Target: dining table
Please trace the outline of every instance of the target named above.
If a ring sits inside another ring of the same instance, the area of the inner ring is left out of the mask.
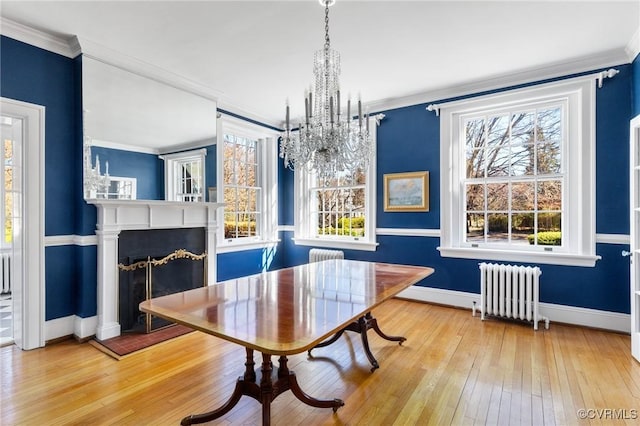
[[[263,425],[270,425],[272,401],[279,395],[290,390],[299,400],[313,407],[337,409],[345,404],[340,398],[318,399],[305,393],[292,370],[287,367],[288,356],[326,346],[334,342],[346,331],[359,332],[372,372],[380,367],[369,346],[366,330],[372,329],[383,338],[401,344],[406,338],[384,334],[371,311],[377,306],[432,274],[435,270],[429,267],[342,259],[333,259],[264,272],[216,283],[208,286],[148,299],[140,303],[139,307],[142,311],[243,346],[246,352],[244,373],[238,379],[231,397],[221,406],[207,413],[190,415],[182,419],[181,424],[186,425],[208,422],[225,415],[238,403],[242,396],[248,396],[261,403]],[[261,365],[256,369],[253,351],[261,353]],[[272,357],[277,357],[277,366],[273,364]]]

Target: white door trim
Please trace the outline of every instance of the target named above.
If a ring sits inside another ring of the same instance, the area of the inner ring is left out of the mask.
[[[630,284],[631,344],[631,353],[640,362],[640,246],[640,227],[638,223],[640,219],[640,182],[637,180],[640,179],[640,114],[630,121],[630,239]]]
[[[22,180],[22,233],[23,261],[21,266],[22,278],[21,295],[18,306],[13,308],[19,314],[14,316],[14,340],[19,347],[26,350],[45,346],[44,324],[45,320],[45,288],[44,215],[45,201],[44,197],[45,115],[45,107],[2,97],[0,101],[1,114],[22,118],[25,122],[22,152],[23,161],[20,173]]]

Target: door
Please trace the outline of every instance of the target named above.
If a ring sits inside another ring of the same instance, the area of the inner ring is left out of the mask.
[[[631,324],[631,347],[633,357],[640,362],[640,115],[631,120],[630,131],[630,204],[631,208],[630,217],[630,252],[623,252],[623,255],[630,255]]]
[[[2,119],[2,140],[12,147],[11,181],[11,230],[12,258],[11,262],[13,339],[16,345],[23,349],[32,349],[44,346],[45,341],[44,326],[44,165],[44,107],[0,97],[0,115]],[[2,173],[6,173],[5,164]]]

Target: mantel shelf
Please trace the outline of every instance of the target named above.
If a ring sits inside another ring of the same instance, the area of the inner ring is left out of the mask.
[[[206,202],[202,203],[156,200],[129,200],[107,199],[86,199],[86,203],[96,205],[96,207],[118,207],[127,208],[132,207],[136,208],[142,206],[159,207],[185,208],[190,209],[200,209],[204,206],[211,208],[217,208],[224,207],[225,203],[214,203]]]
[[[101,231],[111,231],[118,232],[122,230],[140,229],[153,229],[191,227],[207,227],[215,229],[216,225],[216,212],[218,208],[223,207],[224,203],[201,203],[154,200],[122,200],[92,199],[86,201],[96,206],[98,213],[97,229]]]

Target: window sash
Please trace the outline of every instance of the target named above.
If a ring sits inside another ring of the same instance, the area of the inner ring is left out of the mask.
[[[441,180],[441,244],[438,248],[442,256],[460,258],[531,262],[580,266],[594,266],[598,258],[595,251],[595,83],[591,77],[580,77],[466,99],[440,106],[441,156],[441,170],[446,171]],[[562,169],[544,175],[545,179],[559,178],[563,174],[562,193],[561,222],[561,246],[529,246],[480,244],[476,246],[465,243],[466,197],[464,183],[467,178],[465,167],[466,146],[461,144],[461,119],[485,114],[490,115],[503,111],[540,108],[550,104],[564,104],[563,144],[560,155],[564,164]]]
[[[464,147],[461,151],[459,168],[466,171],[460,180],[463,222],[467,231],[461,235],[461,245],[468,247],[478,247],[482,246],[526,250],[538,250],[541,218],[554,214],[560,216],[560,230],[553,226],[557,221],[544,221],[551,225],[547,231],[559,232],[563,236],[563,207],[566,203],[564,191],[560,195],[560,209],[551,210],[540,208],[538,196],[543,183],[558,182],[562,189],[566,188],[566,167],[564,154],[568,138],[566,132],[566,104],[562,102],[533,103],[526,101],[518,105],[500,109],[490,109],[459,117],[459,146]],[[526,206],[514,206],[516,195],[514,189],[519,186],[533,188],[526,200],[531,204]],[[475,186],[482,189],[482,208],[470,208],[468,189]],[[493,197],[505,199],[501,206],[491,205],[490,186],[502,189]],[[542,150],[552,151],[547,162],[555,166],[543,168],[540,154]],[[530,215],[532,219],[528,227],[531,237],[524,232],[516,232],[518,223],[522,225]],[[470,237],[473,221],[469,218],[476,218],[476,232],[482,232],[481,236]],[[567,251],[560,238],[560,245],[554,245],[553,250]],[[554,157],[551,146],[559,145]],[[559,171],[551,174],[547,169],[553,169]]]
[[[261,239],[263,235],[262,225],[263,207],[262,181],[261,176],[262,172],[259,159],[261,154],[260,140],[256,138],[246,137],[234,132],[224,132],[223,137],[224,166],[223,171],[223,199],[225,203],[224,214],[224,239],[228,241],[236,239]]]

